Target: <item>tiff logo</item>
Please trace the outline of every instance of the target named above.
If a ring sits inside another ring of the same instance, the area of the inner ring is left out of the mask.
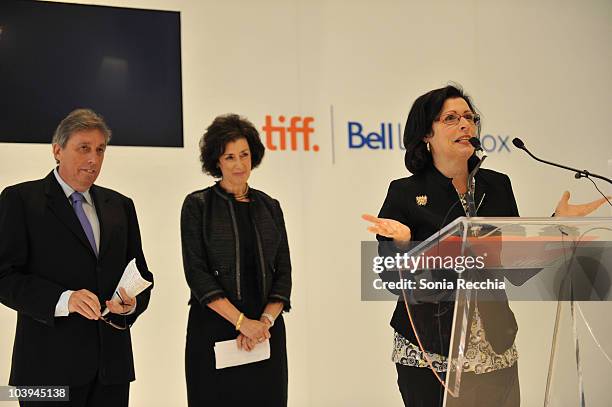
[[[283,151],[287,150],[287,138],[289,138],[290,150],[294,151],[298,150],[298,135],[301,135],[301,149],[305,151],[310,151],[311,149],[315,152],[319,152],[319,146],[315,144],[311,146],[310,136],[314,133],[314,128],[310,126],[314,121],[314,117],[308,117],[294,116],[290,118],[288,127],[286,124],[286,117],[281,114],[278,118],[279,125],[273,125],[273,120],[271,115],[266,115],[265,120],[265,125],[261,128],[265,134],[265,140],[266,148],[272,151],[278,150]]]

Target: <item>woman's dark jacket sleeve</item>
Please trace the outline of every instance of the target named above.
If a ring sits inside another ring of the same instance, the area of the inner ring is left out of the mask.
[[[187,196],[184,201],[181,213],[181,232],[182,250],[184,270],[187,282],[193,295],[201,304],[205,304],[219,298],[225,297],[224,291],[208,266],[206,250],[203,238],[203,208],[200,201],[193,194]]]
[[[284,304],[283,308],[285,312],[289,311],[291,307],[290,300],[290,296],[292,285],[291,270],[291,263],[288,243],[288,239],[282,210],[279,202],[274,199],[274,220],[279,231],[280,235],[280,241],[276,257],[274,260],[274,276],[269,298],[270,302],[280,301]]]

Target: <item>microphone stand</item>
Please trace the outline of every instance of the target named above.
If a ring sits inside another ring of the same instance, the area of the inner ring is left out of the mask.
[[[468,217],[475,217],[477,209],[475,203],[475,176],[484,161],[487,157],[487,155],[482,154],[482,149],[481,144],[479,139],[475,137],[471,137],[469,141],[475,149],[476,152],[481,152],[482,157],[479,157],[479,161],[469,174],[468,178],[467,193],[466,197],[468,205]]]
[[[573,172],[576,179],[593,177],[606,181],[612,185],[612,180],[604,176],[598,174],[592,173],[587,170],[581,170],[560,164],[538,158],[529,151],[521,140],[517,138],[513,138],[512,142],[516,147],[526,152],[530,156],[537,161],[553,166]]]

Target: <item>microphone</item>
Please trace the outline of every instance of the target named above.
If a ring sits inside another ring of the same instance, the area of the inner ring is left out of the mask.
[[[472,137],[468,140],[475,150],[476,156],[482,161],[487,157],[483,149],[479,138],[475,137]]]
[[[476,151],[483,151],[480,141],[477,137],[471,137],[469,140],[470,144],[474,147]]]
[[[527,148],[524,143],[520,138],[513,138],[512,143],[515,147],[524,151],[530,156],[537,161],[546,164],[567,170],[575,173],[575,179],[594,177],[606,181],[612,185],[612,180],[604,176],[589,172],[588,170],[581,170],[560,164],[541,159],[532,154]]]
[[[482,164],[487,157],[483,152],[483,150],[480,141],[477,137],[471,137],[469,140],[470,144],[475,148],[476,155],[479,159],[478,163],[475,166],[468,176],[468,180],[467,191],[466,197],[468,205],[468,215],[471,217],[477,216],[476,215],[477,210],[475,202],[475,175],[479,170]]]
[[[525,149],[525,146],[523,141],[519,138],[514,138],[512,141],[513,145],[518,148],[521,149]],[[527,151],[526,149],[525,151]]]

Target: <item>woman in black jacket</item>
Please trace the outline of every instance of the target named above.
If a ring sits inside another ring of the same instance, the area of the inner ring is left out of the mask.
[[[425,240],[458,217],[467,215],[469,206],[467,201],[468,175],[477,160],[469,138],[479,135],[480,118],[470,98],[454,85],[428,92],[416,99],[409,113],[404,133],[405,163],[412,176],[392,181],[378,217],[363,215],[373,225],[368,228],[381,241],[392,241],[399,250],[405,249],[413,241]],[[454,305],[451,301],[410,304],[410,309],[419,338],[423,346],[421,350],[409,320],[405,305],[400,296],[390,324],[395,330],[392,358],[396,365],[399,388],[406,407],[441,407],[444,394],[442,385],[429,368],[435,369],[442,380],[446,372]],[[517,328],[514,316],[506,301],[477,304],[469,320],[470,338],[467,345],[461,396],[463,406],[494,406],[514,407],[520,404],[517,364],[518,356],[514,342]],[[510,181],[507,175],[481,168],[476,174],[474,200],[477,216],[519,216]],[[604,199],[583,205],[569,205],[566,191],[556,209],[557,216],[583,216],[600,206]]]
[[[282,211],[279,202],[262,192],[249,187],[247,183],[251,170],[260,164],[265,149],[254,126],[248,121],[236,115],[218,116],[209,127],[200,142],[202,168],[204,172],[221,179],[213,186],[189,194],[184,201],[181,216],[181,231],[184,271],[191,292],[185,361],[189,406],[230,406],[256,400],[268,406],[286,406],[288,379],[284,322],[281,313],[290,309],[291,267],[288,244]],[[215,342],[236,339],[236,347],[249,352],[269,340],[271,358],[258,362],[216,370],[214,348]]]

